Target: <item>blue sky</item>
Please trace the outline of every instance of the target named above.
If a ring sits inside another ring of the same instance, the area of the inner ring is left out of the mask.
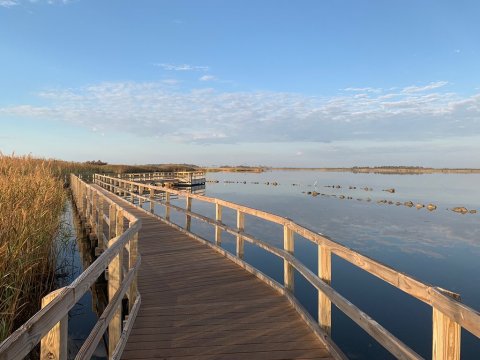
[[[278,1],[186,1],[0,0],[0,151],[81,161],[99,159],[114,163],[158,163],[177,162],[207,165],[234,164],[292,166],[416,165],[424,166],[480,167],[480,1]]]

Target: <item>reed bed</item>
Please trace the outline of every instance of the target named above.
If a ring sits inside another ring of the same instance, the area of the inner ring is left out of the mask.
[[[7,156],[0,154],[0,341],[10,334],[15,328],[39,309],[41,297],[50,290],[54,282],[56,245],[54,240],[59,229],[61,216],[64,208],[66,197],[62,180],[59,176],[58,170],[52,161],[34,159],[30,157]]]
[[[55,286],[55,275],[59,250],[58,241],[62,215],[67,197],[64,187],[68,182],[70,173],[78,174],[88,181],[94,173],[107,173],[116,174],[134,172],[192,170],[197,168],[193,166],[177,164],[157,165],[118,165],[70,162],[52,159],[36,159],[29,156],[19,157],[0,154],[0,342],[4,339],[17,327],[24,322],[40,308],[41,298]]]

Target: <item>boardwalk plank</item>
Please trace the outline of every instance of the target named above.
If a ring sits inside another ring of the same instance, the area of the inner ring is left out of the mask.
[[[123,354],[122,359],[154,359],[197,360],[228,359],[234,360],[255,359],[275,360],[292,359],[330,359],[331,355],[303,321],[285,298],[254,276],[209,248],[144,212],[128,204],[111,193],[105,192],[109,198],[127,208],[129,212],[142,219],[142,228],[139,234],[139,251],[142,257],[142,263],[138,276],[138,289],[142,296],[142,304]]]

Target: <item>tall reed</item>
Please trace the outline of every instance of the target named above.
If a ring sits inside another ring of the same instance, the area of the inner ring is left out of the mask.
[[[60,224],[60,218],[64,208],[66,196],[61,179],[52,161],[34,159],[30,157],[5,156],[0,153],[0,341],[13,331],[15,326],[23,322],[39,308],[41,296],[48,292],[54,279],[55,267],[55,248],[54,240]]]

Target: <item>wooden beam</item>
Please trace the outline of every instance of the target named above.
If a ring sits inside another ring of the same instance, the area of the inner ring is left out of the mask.
[[[103,237],[104,233],[103,232],[104,212],[104,200],[102,196],[99,196],[98,201],[98,206],[97,229],[96,229],[98,241],[98,246],[103,250],[105,250],[105,245],[103,241]]]
[[[319,325],[323,328],[326,333],[331,334],[331,302],[329,298],[322,292],[318,289],[318,317]],[[319,278],[329,285],[331,284],[331,251],[326,247],[322,245],[318,245],[318,274]]]
[[[215,243],[218,245],[222,244],[221,243],[222,230],[221,229],[219,226],[215,225]],[[217,222],[221,222],[222,220],[222,205],[218,204],[215,204],[215,208],[216,220]]]
[[[116,205],[114,204],[110,204],[109,209],[109,240],[114,238],[116,233]]]
[[[433,324],[432,351],[432,360],[460,360],[461,346],[461,326],[451,318],[446,315],[433,306],[432,320]]]
[[[284,286],[287,291],[293,292],[294,288],[294,270],[291,264],[286,260],[284,260]],[[294,235],[293,231],[286,226],[284,226],[284,250],[293,255],[294,255]]]
[[[128,244],[129,262],[129,268],[130,270],[136,265],[138,256],[138,231],[131,239]],[[129,290],[128,297],[129,311],[129,315],[131,312],[134,304],[136,300],[137,294],[137,276],[136,274],[130,285]],[[134,224],[131,221],[130,225]]]
[[[170,205],[170,193],[168,192],[166,192],[165,209],[165,216],[166,220],[170,220],[170,210],[171,212]]]
[[[138,193],[140,197],[139,198],[139,206],[142,207],[143,207],[143,190],[144,190],[143,186],[140,186],[139,184],[138,189]]]
[[[242,237],[241,236],[237,236],[236,241],[236,252],[237,256],[241,259],[243,259],[244,255],[244,241]],[[237,210],[237,229],[240,233],[244,231],[244,213],[239,210]]]
[[[110,263],[108,267],[108,294],[109,302],[113,299],[116,293],[120,288],[123,278],[122,274],[123,254],[123,250],[120,250]],[[115,314],[109,324],[109,354],[113,354],[121,335],[122,329],[122,310],[120,306],[115,310]],[[109,247],[113,245],[119,238],[118,238],[123,232],[123,210],[118,209],[116,213],[116,237],[109,242]]]
[[[67,349],[68,341],[68,312],[62,319],[62,320],[55,325],[41,340],[41,349],[40,360],[66,360],[68,353]],[[58,296],[65,288],[61,288],[54,291],[42,298],[42,303],[41,305],[42,309],[46,306]]]
[[[154,197],[155,189],[151,188],[150,189],[150,212],[153,213],[154,213]]]
[[[186,209],[189,213],[191,211],[192,203],[192,198],[187,195],[186,198]],[[186,217],[186,227],[187,231],[190,231],[191,225],[191,216],[187,214]]]

